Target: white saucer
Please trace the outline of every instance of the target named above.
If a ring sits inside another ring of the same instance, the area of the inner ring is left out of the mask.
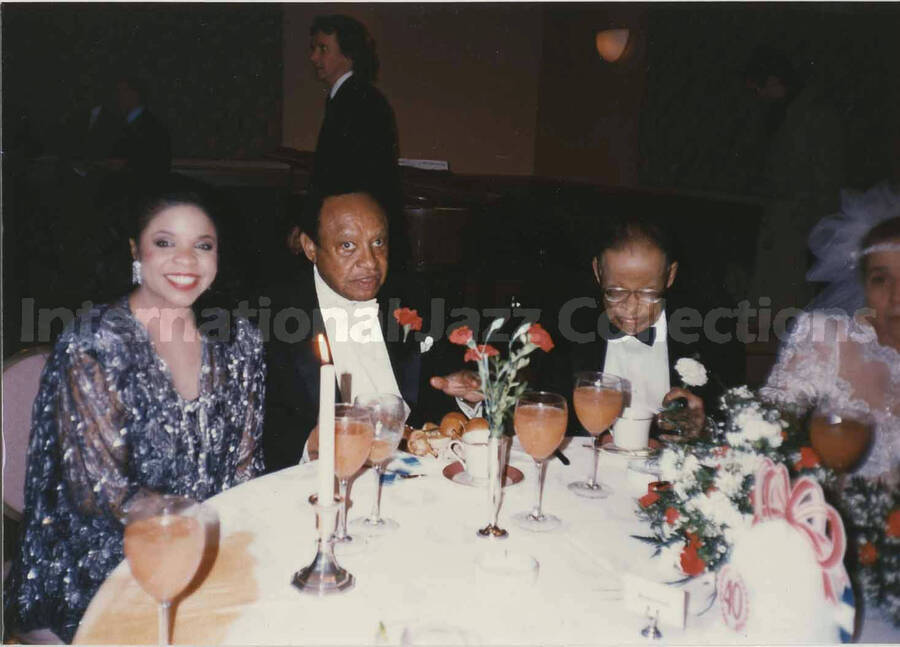
[[[467,486],[486,488],[488,483],[488,479],[475,479],[468,473],[460,462],[457,461],[446,465],[442,471],[443,476],[454,483]],[[515,467],[507,464],[503,482],[503,487],[507,487],[521,482],[524,478],[523,473]]]

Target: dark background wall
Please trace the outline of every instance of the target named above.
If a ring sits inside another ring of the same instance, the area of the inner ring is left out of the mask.
[[[88,109],[102,99],[111,73],[131,66],[151,80],[154,107],[172,131],[175,157],[253,158],[282,144],[311,150],[320,124],[323,89],[314,79],[307,60],[308,26],[314,14],[341,10],[364,19],[378,42],[383,65],[381,84],[398,114],[402,156],[447,159],[457,172],[580,177],[612,186],[643,185],[747,193],[761,156],[760,111],[736,73],[756,44],[772,44],[786,51],[838,110],[846,127],[848,184],[863,187],[889,174],[900,127],[900,39],[896,38],[900,9],[895,4],[627,4],[613,3],[374,5],[170,4],[28,4],[3,6],[3,66],[4,140],[16,139],[26,116],[31,135],[53,152],[65,138],[65,124],[85,119]],[[601,60],[592,46],[595,31],[611,27],[631,27],[632,40],[626,60],[612,65]]]
[[[737,193],[751,192],[767,139],[761,132],[761,104],[754,102],[738,72],[757,45],[779,47],[810,82],[820,86],[822,98],[833,106],[843,121],[845,149],[845,186],[865,188],[888,176],[897,157],[900,128],[900,8],[897,4],[829,3],[777,4],[765,3],[729,4],[711,3],[693,4],[663,3],[649,7],[647,28],[646,95],[640,118],[640,182],[645,185]]]
[[[131,70],[148,80],[153,109],[171,131],[175,157],[227,158],[257,156],[280,145],[281,138],[282,55],[281,6],[261,4],[97,4],[4,4],[3,9],[3,75],[4,139],[16,131],[25,116],[33,137],[37,137],[46,152],[59,152],[76,120],[86,124],[90,108],[107,98],[118,73]]]

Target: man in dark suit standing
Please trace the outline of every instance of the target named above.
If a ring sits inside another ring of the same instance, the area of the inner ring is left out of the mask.
[[[559,331],[555,339],[567,340],[567,352],[557,354],[554,367],[543,367],[542,372],[547,387],[571,397],[574,372],[598,369],[628,379],[632,388],[631,406],[659,411],[675,399],[683,398],[688,406],[683,426],[688,433],[699,433],[705,420],[705,405],[714,406],[717,395],[717,382],[712,376],[703,388],[689,390],[682,387],[675,366],[680,358],[698,359],[715,376],[725,379],[740,379],[740,347],[733,344],[712,345],[701,312],[680,306],[670,296],[678,271],[671,240],[663,228],[647,220],[631,218],[612,221],[596,247],[591,269],[601,293],[602,308],[598,310],[597,300],[584,297],[584,303],[560,313]]]
[[[473,403],[481,400],[477,380],[464,373],[448,374],[440,383],[441,392],[427,384],[430,377],[440,374],[439,348],[433,348],[434,340],[421,332],[430,329],[424,319],[429,313],[424,297],[388,278],[388,221],[383,207],[367,192],[348,192],[322,198],[313,196],[305,207],[300,238],[304,253],[312,265],[288,283],[271,290],[271,337],[267,344],[268,372],[264,443],[266,467],[269,472],[297,464],[318,417],[320,357],[316,337],[324,335],[336,370],[336,401],[351,401],[357,395],[368,392],[391,393],[402,397],[410,409],[409,423],[416,427],[427,420],[437,421],[455,406],[451,395]]]
[[[122,78],[116,84],[115,94],[118,107],[124,119],[122,130],[111,154],[115,158],[125,159],[125,167],[136,179],[141,180],[151,177],[160,177],[169,172],[171,165],[171,145],[169,133],[164,125],[152,112],[147,105],[146,91],[141,82],[134,78]]]
[[[374,42],[363,24],[348,16],[329,15],[316,17],[310,30],[310,60],[318,77],[328,88],[325,116],[318,136],[310,187],[319,194],[329,194],[348,186],[364,188],[383,204],[390,218],[395,218],[401,206],[400,176],[398,166],[398,139],[394,113],[384,95],[372,84],[378,73],[378,61]]]

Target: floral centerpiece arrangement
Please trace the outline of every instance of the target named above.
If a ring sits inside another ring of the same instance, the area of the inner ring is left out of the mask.
[[[488,422],[492,436],[500,436],[503,432],[505,419],[509,416],[520,396],[527,388],[527,383],[517,380],[518,372],[530,363],[529,355],[538,348],[547,353],[555,346],[548,332],[538,323],[525,322],[515,330],[509,340],[507,357],[502,357],[499,350],[488,343],[491,337],[504,323],[506,319],[498,318],[491,323],[486,332],[484,344],[477,344],[471,329],[467,325],[454,329],[449,336],[449,340],[453,343],[466,346],[465,362],[474,361],[477,366],[483,397],[484,416]]]
[[[762,402],[746,385],[726,390],[721,399],[721,419],[708,421],[708,436],[666,446],[659,456],[660,482],[650,484],[646,495],[639,499],[637,515],[648,523],[652,534],[638,538],[656,546],[661,568],[672,577],[673,583],[681,583],[701,575],[718,571],[729,559],[733,546],[752,525],[754,476],[766,459],[786,466],[792,477],[808,476],[820,483],[841,512],[849,537],[857,541],[856,569],[867,599],[885,608],[896,624],[900,624],[900,495],[881,483],[857,478],[840,495],[836,473],[823,465],[815,451],[809,444],[809,436],[801,420],[791,413]]]
[[[763,405],[747,387],[729,389],[722,397],[722,410],[725,414],[725,421],[711,423],[708,437],[670,444],[659,456],[660,483],[652,484],[648,493],[639,499],[639,516],[649,523],[653,535],[644,539],[658,546],[663,568],[672,568],[673,575],[692,577],[715,570],[728,559],[730,548],[740,533],[752,524],[752,507],[750,499],[754,476],[764,456],[781,463],[788,462],[792,452],[785,440],[791,437],[792,421],[784,417],[777,409]]]

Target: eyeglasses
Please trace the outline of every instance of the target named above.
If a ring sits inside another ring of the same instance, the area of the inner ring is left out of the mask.
[[[632,294],[636,296],[639,302],[645,304],[656,304],[663,300],[665,294],[659,290],[645,289],[631,290],[615,287],[603,288],[604,299],[610,303],[621,303],[630,298]]]

